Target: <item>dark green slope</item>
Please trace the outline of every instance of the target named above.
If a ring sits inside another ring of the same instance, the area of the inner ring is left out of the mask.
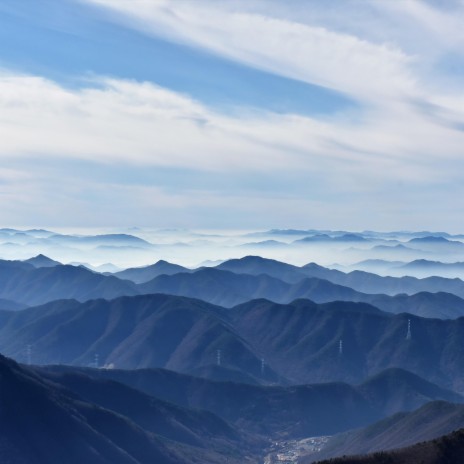
[[[337,456],[366,454],[382,450],[389,450],[413,445],[417,443],[436,438],[464,427],[464,406],[440,401],[436,401],[427,404],[415,411],[407,413],[400,413],[362,429],[350,431],[331,437],[321,453],[301,459],[302,464]]]
[[[337,458],[325,461],[320,461],[320,464],[462,464],[464,453],[464,428],[439,438],[412,446],[407,448],[385,452],[380,452],[365,456],[360,456]]]

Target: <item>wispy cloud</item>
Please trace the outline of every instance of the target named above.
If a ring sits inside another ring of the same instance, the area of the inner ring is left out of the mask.
[[[394,46],[371,43],[355,36],[331,30],[321,26],[316,26],[246,11],[233,10],[225,3],[202,1],[196,2],[180,1],[134,2],[122,0],[86,0],[92,3],[122,14],[133,27],[137,27],[149,34],[160,35],[211,51],[246,64],[289,77],[324,86],[365,99],[415,92],[415,79],[409,72],[407,65],[411,58]]]
[[[196,226],[221,210],[229,213],[223,225],[258,226],[265,223],[296,226],[302,214],[326,226],[344,227],[396,227],[427,226],[427,215],[422,206],[426,197],[429,212],[455,228],[455,217],[442,204],[458,206],[457,199],[464,191],[460,178],[464,164],[463,99],[456,87],[442,85],[447,76],[427,75],[426,70],[449,51],[460,52],[451,39],[461,40],[456,21],[462,10],[445,11],[417,2],[366,2],[365,18],[378,18],[374,25],[357,26],[348,17],[342,28],[343,17],[354,2],[339,2],[333,12],[324,11],[318,2],[298,15],[280,2],[252,2],[88,0],[84,2],[101,8],[112,21],[121,21],[139,30],[216,54],[239,63],[302,81],[327,87],[358,101],[360,106],[321,116],[278,114],[262,108],[234,108],[233,113],[214,109],[187,94],[169,90],[151,82],[97,76],[75,88],[67,88],[49,79],[5,70],[0,74],[0,159],[11,168],[0,173],[6,180],[2,191],[10,201],[16,196],[25,217],[29,207],[23,190],[28,170],[19,160],[27,160],[35,176],[29,188],[37,202],[53,203],[66,218],[67,201],[89,221],[98,217],[111,223],[118,220],[117,210],[110,206],[112,196],[129,225],[147,217],[145,211],[171,212],[170,221],[183,225],[197,221]],[[116,179],[86,180],[80,190],[93,193],[87,197],[73,185],[72,164],[54,173],[39,164],[43,158],[59,160],[64,167],[67,160],[144,170],[173,169],[204,173],[227,180],[222,188],[207,183],[202,187],[183,184],[171,189],[157,185],[128,185]],[[243,174],[259,176],[261,182],[241,193]],[[434,45],[433,57],[427,54],[418,37],[426,36]],[[392,19],[401,18],[409,29],[395,32]],[[53,196],[53,190],[63,192],[64,202]],[[89,205],[102,208],[101,214],[89,209]]]

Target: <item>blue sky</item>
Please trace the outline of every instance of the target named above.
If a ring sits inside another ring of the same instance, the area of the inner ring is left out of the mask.
[[[403,1],[393,2],[334,0],[327,2],[314,1],[234,0],[219,2],[208,0],[3,0],[0,5],[0,181],[0,204],[4,225],[108,227],[131,226],[209,228],[258,228],[283,227],[353,229],[444,229],[461,232],[463,183],[464,111],[463,81],[464,61],[463,3]]]

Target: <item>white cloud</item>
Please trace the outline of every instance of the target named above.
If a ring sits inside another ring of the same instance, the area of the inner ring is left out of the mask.
[[[407,66],[411,59],[397,47],[383,44],[374,44],[357,37],[325,28],[251,12],[232,9],[227,2],[187,1],[168,1],[84,0],[90,3],[104,7],[121,14],[134,26],[150,34],[158,35],[203,48],[248,65],[296,79],[331,88],[365,100],[372,100],[406,94],[416,94],[414,77],[410,74]]]
[[[3,71],[0,75],[0,159],[5,163],[22,159],[30,161],[34,175],[19,166],[0,170],[1,194],[10,201],[9,215],[40,209],[40,204],[51,205],[43,210],[44,217],[78,211],[89,224],[97,219],[113,223],[122,215],[134,224],[149,210],[161,214],[168,209],[175,224],[188,225],[188,221],[204,221],[210,211],[226,210],[225,223],[244,220],[247,226],[259,226],[279,214],[283,222],[298,226],[298,214],[304,213],[328,227],[327,214],[338,228],[351,219],[351,227],[366,217],[390,229],[397,210],[397,227],[402,227],[401,221],[414,221],[409,211],[421,211],[421,225],[425,227],[427,219],[420,206],[425,196],[432,215],[443,218],[442,204],[453,205],[464,191],[459,179],[464,165],[462,154],[464,114],[462,98],[451,89],[433,86],[420,72],[421,53],[413,56],[403,50],[401,33],[388,43],[370,40],[370,35],[330,29],[319,16],[317,24],[299,22],[289,16],[265,16],[262,9],[231,7],[229,2],[86,0],[125,15],[135,28],[197,46],[260,69],[336,89],[360,101],[362,110],[322,118],[237,109],[231,114],[220,113],[192,98],[146,82],[98,77],[81,88],[66,88],[50,80]],[[175,194],[158,187],[127,187],[116,181],[101,185],[90,182],[73,184],[73,172],[63,169],[59,180],[40,167],[41,157],[93,161],[109,165],[136,166],[141,170],[162,167],[207,171],[213,176],[236,179],[237,191],[214,192],[179,186]],[[418,9],[409,2],[395,2],[388,14],[399,15],[408,10],[408,18],[421,16],[420,30],[431,28],[434,13],[442,24],[454,23],[445,13]],[[240,174],[252,172],[268,178],[268,185],[279,176],[288,180],[280,184],[281,191],[261,192],[258,184],[252,192],[240,193]],[[80,197],[80,188],[93,193],[94,201]],[[88,205],[102,208],[102,214]],[[376,220],[374,213],[383,210]]]
[[[264,169],[288,163],[288,158],[271,146],[265,146],[249,139],[247,124],[254,124],[254,120],[244,121],[239,125],[232,119],[215,113],[189,98],[151,84],[103,78],[95,81],[92,86],[76,90],[66,89],[51,81],[39,77],[4,74],[0,76],[0,136],[2,140],[0,153],[6,156],[38,154],[91,159],[100,162],[120,161],[134,163],[217,170],[230,169]],[[245,152],[249,153],[246,160],[238,157]]]

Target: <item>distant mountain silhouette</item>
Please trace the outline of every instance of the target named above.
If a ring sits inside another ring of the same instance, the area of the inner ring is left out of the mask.
[[[292,243],[296,244],[300,244],[317,242],[350,243],[369,242],[370,240],[366,238],[361,235],[356,234],[346,233],[346,234],[335,236],[330,236],[326,234],[320,234],[314,235],[297,240]]]
[[[413,294],[420,292],[443,292],[452,293],[464,299],[464,281],[457,279],[452,279],[440,277],[432,277],[421,279],[413,277],[385,277],[362,271],[354,271],[346,273],[311,263],[301,267],[291,265],[277,261],[255,256],[248,256],[243,258],[226,261],[220,265],[218,269],[241,273],[256,275],[261,274],[266,274],[289,283],[295,283],[307,277],[312,277],[327,280],[338,285],[349,287],[359,292],[370,294],[383,294],[394,295],[402,293]]]
[[[229,307],[248,300],[266,295],[269,299],[281,299],[290,288],[289,284],[266,275],[256,276],[237,274],[212,268],[204,268],[192,273],[181,273],[170,276],[162,275],[138,287],[141,293],[165,293],[202,299],[211,303]]]
[[[464,299],[464,281],[457,279],[451,279],[440,277],[431,277],[420,279],[408,276],[402,277],[396,277],[380,276],[375,274],[362,271],[354,271],[347,273],[335,270],[331,270],[312,263],[302,267],[305,271],[306,275],[325,279],[337,284],[347,286],[361,292],[373,294],[383,293],[390,295],[394,295],[402,293],[413,294],[420,292],[443,292],[452,293]]]
[[[82,267],[59,265],[37,268],[27,262],[11,261],[0,261],[0,299],[9,300],[24,305],[36,305],[63,298],[74,298],[81,301],[97,298],[113,299],[119,296],[156,293],[165,293],[202,299],[211,303],[229,307],[257,298],[265,298],[281,303],[288,303],[299,298],[307,298],[319,303],[340,300],[371,303],[383,310],[396,313],[405,312],[429,317],[456,318],[464,315],[464,301],[452,295],[464,294],[464,282],[458,279],[430,278],[426,279],[382,277],[357,271],[346,274],[342,272],[325,268],[312,263],[301,268],[276,261],[255,257],[249,257],[238,260],[227,261],[215,268],[203,268],[193,271],[162,261],[151,266],[123,271],[116,275],[130,277],[136,281],[142,281],[156,274],[162,273],[151,280],[137,285],[131,281],[118,279],[115,275],[102,275]],[[383,294],[369,294],[355,290],[350,287],[383,288],[391,292],[395,289],[411,290],[415,287],[430,288],[435,294],[421,292],[416,295],[398,295],[393,297]],[[448,288],[449,292],[442,292],[439,288]]]
[[[464,427],[464,405],[448,403],[441,401],[433,401],[412,412],[402,412],[364,428],[343,433],[331,437],[321,452],[300,460],[302,464],[308,464],[312,462],[337,456],[366,454],[384,450],[388,450],[409,446],[445,435]]]
[[[230,307],[253,299],[264,298],[281,303],[288,303],[299,298],[306,298],[319,303],[340,300],[371,303],[383,310],[395,313],[406,312],[426,317],[455,318],[464,316],[464,300],[454,295],[442,292],[434,294],[422,292],[416,295],[398,295],[393,297],[386,295],[371,295],[358,292],[348,287],[336,284],[321,278],[308,278],[298,279],[300,275],[298,268],[271,260],[247,259],[244,266],[241,260],[228,261],[215,268],[206,268],[187,273],[177,273],[170,276],[162,275],[137,287],[141,293],[164,293],[201,299],[214,304]],[[269,275],[281,275],[283,280]],[[268,273],[261,273],[263,267],[267,269]],[[286,283],[290,280],[297,281],[293,284]],[[236,271],[232,272],[221,269],[231,269]],[[238,271],[248,271],[249,274],[242,273]]]
[[[379,308],[385,311],[396,313],[408,312],[423,317],[449,319],[454,319],[464,316],[464,299],[450,293],[440,292],[435,293],[425,292],[421,292],[413,295],[402,294],[394,296],[381,295],[372,297],[362,298],[361,301],[366,301]]]
[[[0,298],[8,299],[29,305],[35,305],[58,299],[73,298],[82,301],[94,298],[113,298],[123,295],[134,295],[138,293],[133,283],[127,281],[123,281],[112,276],[105,276],[91,271],[85,268],[66,265],[58,265],[51,267],[44,267],[36,268],[31,263],[10,261],[0,261]]]
[[[53,260],[42,254],[37,255],[37,256],[24,260],[24,262],[31,264],[35,267],[37,268],[44,267],[53,267],[61,264],[60,262]]]
[[[306,278],[307,276],[305,272],[300,268],[296,266],[278,261],[257,256],[249,256],[239,259],[231,259],[222,263],[214,268],[217,269],[242,274],[259,275],[264,274],[284,281],[288,283],[296,283]]]
[[[113,274],[118,278],[130,280],[136,283],[143,283],[161,275],[171,275],[183,272],[190,272],[186,267],[173,264],[163,260],[161,260],[154,264],[147,266],[135,268],[130,268]]]
[[[425,277],[435,275],[451,278],[460,277],[464,276],[464,262],[444,262],[419,259],[393,267],[392,268],[392,272],[401,272],[405,274],[414,275],[418,277]]]
[[[421,244],[422,243],[443,244],[460,244],[461,242],[449,240],[449,239],[439,236],[425,236],[423,237],[416,237],[409,240],[409,243],[417,243]]]
[[[48,237],[46,240],[53,243],[87,245],[96,246],[110,246],[121,247],[130,246],[138,248],[149,248],[154,246],[147,241],[135,236],[126,234],[108,234],[84,236],[68,235],[63,235],[58,234]]]

